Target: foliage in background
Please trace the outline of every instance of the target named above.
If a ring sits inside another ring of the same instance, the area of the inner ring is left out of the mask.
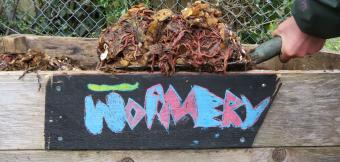
[[[325,45],[324,48],[330,52],[340,53],[340,37],[336,38],[329,39],[327,40]]]
[[[46,0],[48,1],[40,0],[0,0],[2,6],[0,12],[1,16],[0,21],[0,32],[5,35],[18,32],[19,33],[29,33],[45,35],[77,36],[86,37],[94,37],[98,35],[103,27],[108,23],[117,21],[121,14],[125,12],[134,4],[142,2],[148,5],[150,4],[149,0],[81,0],[74,1],[72,0]],[[28,5],[22,4],[23,2],[29,3]]]
[[[40,0],[32,0],[20,1],[2,0],[6,5],[11,6],[12,10],[8,11],[8,8],[3,7],[7,13],[2,20],[2,26],[7,26],[6,32],[8,33],[8,29],[12,29],[9,32],[13,33],[31,33],[45,35],[79,36],[90,36],[95,35],[99,33],[98,28],[93,28],[98,24],[105,24],[105,18],[103,18],[103,15],[91,1],[77,1],[55,0],[46,1]],[[25,2],[30,2],[28,3],[25,6]]]
[[[81,36],[79,37],[96,37],[105,26],[115,21],[133,5],[141,2],[150,7],[157,8],[172,8],[178,11],[184,8],[187,2],[192,2],[195,0],[79,0],[75,1],[71,0],[0,0],[1,5],[0,14],[0,32],[4,35],[15,33],[30,33],[42,35]],[[243,43],[259,43],[271,37],[271,32],[275,29],[279,22],[289,15],[292,0],[205,0],[216,6],[222,10],[225,20],[229,23],[233,30],[237,31],[241,37]]]
[[[95,0],[95,4],[102,7],[103,10],[106,18],[106,21],[109,23],[116,22],[122,14],[124,14],[132,5],[140,3],[144,3],[146,6],[150,6],[150,1],[148,0],[132,0],[134,1],[128,0]]]
[[[236,5],[236,3],[231,6],[225,7],[223,11],[230,10],[225,13],[230,17],[230,21],[233,22],[232,26],[240,35],[243,42],[252,44],[256,43],[260,43],[271,38],[271,33],[277,28],[278,24],[282,21],[287,17],[291,15],[290,13],[293,0],[234,0],[242,5]],[[227,4],[228,2],[223,1]]]

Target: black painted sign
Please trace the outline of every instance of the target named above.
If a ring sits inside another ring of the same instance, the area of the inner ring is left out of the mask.
[[[226,75],[208,74],[201,75],[187,74],[177,74],[171,77],[164,76],[160,74],[127,74],[123,75],[60,75],[54,76],[48,81],[46,95],[45,137],[46,149],[168,149],[191,148],[251,147],[256,134],[260,127],[280,84],[276,75],[270,74],[230,74]]]

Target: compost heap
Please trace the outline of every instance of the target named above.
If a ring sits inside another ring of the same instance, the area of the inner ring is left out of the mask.
[[[181,11],[178,15],[167,9],[156,11],[149,9],[142,4],[134,6],[130,9],[120,18],[118,22],[110,26],[101,33],[97,50],[100,61],[98,68],[104,71],[111,71],[118,68],[125,67],[151,67],[152,71],[157,66],[163,73],[170,74],[175,72],[177,67],[181,67],[181,65],[189,66],[196,70],[202,70],[214,72],[226,72],[227,68],[229,62],[245,64],[249,62],[249,58],[241,47],[238,36],[230,30],[226,24],[221,21],[221,12],[211,6],[207,3],[197,1]]]
[[[81,69],[78,62],[70,58],[65,56],[57,57],[50,57],[46,54],[41,52],[32,50],[28,50],[28,52],[27,53],[19,54],[0,54],[0,71],[14,71],[25,70],[25,73],[23,75],[27,72],[31,72],[39,70],[48,71],[53,71],[74,70],[81,70]]]

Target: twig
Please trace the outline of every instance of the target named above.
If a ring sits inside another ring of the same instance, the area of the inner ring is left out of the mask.
[[[20,80],[24,77],[25,77],[26,74],[33,72],[36,68],[37,67],[30,67],[24,71],[22,75],[17,79]]]
[[[38,91],[40,91],[42,86],[41,81],[41,77],[37,70],[35,71],[36,73],[38,84],[39,86]]]

